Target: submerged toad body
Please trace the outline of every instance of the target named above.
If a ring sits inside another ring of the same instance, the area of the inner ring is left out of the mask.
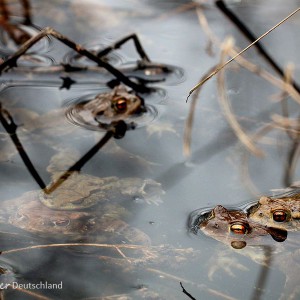
[[[60,185],[54,190],[50,192],[39,192],[39,200],[46,206],[52,209],[59,210],[79,210],[86,209],[101,203],[114,200],[120,202],[127,200],[138,200],[144,201],[147,203],[153,203],[157,204],[161,201],[160,197],[163,193],[163,191],[160,184],[151,179],[129,178],[107,177],[101,178],[91,175],[74,172]],[[57,177],[53,177],[54,181]]]
[[[122,205],[125,201],[138,199],[150,203],[157,203],[161,202],[160,196],[164,193],[160,184],[151,179],[107,177],[102,178],[77,172],[71,172],[67,178],[65,170],[76,161],[77,151],[70,149],[66,149],[53,156],[47,169],[52,175],[52,183],[46,188],[47,192],[38,190],[25,193],[21,196],[15,199],[3,201],[0,213],[0,221],[8,223],[24,230],[44,236],[48,236],[70,240],[106,241],[109,237],[109,241],[121,239],[121,242],[140,243],[146,244],[149,239],[143,232],[128,225],[121,219],[128,213]]]
[[[46,196],[39,191],[26,192],[22,196],[15,199],[3,201],[0,216],[0,221],[7,223],[27,231],[41,236],[71,241],[103,242],[112,241],[115,243],[121,242],[143,244],[149,244],[149,239],[147,235],[138,229],[131,226],[122,220],[122,217],[128,213],[123,207],[112,201],[121,202],[126,199],[134,197],[142,197],[147,201],[159,201],[159,195],[155,192],[162,192],[159,184],[151,180],[147,181],[136,178],[131,178],[119,179],[116,177],[109,177],[102,179],[90,175],[75,173],[72,179],[72,174],[66,186],[62,185],[52,194]],[[87,208],[102,203],[93,210]]]
[[[116,202],[121,203],[126,200],[133,201],[143,201],[149,204],[152,203],[157,204],[161,202],[161,196],[165,193],[162,189],[161,184],[151,179],[145,179],[134,177],[119,178],[115,176],[101,178],[91,175],[77,172],[67,173],[64,171],[70,166],[76,162],[78,154],[75,149],[64,149],[51,158],[47,171],[52,174],[52,181],[44,191],[39,192],[39,199],[44,205],[52,209],[59,210],[80,210],[87,209],[101,203],[112,202]],[[69,177],[65,177],[66,173]]]
[[[117,205],[107,205],[100,210],[86,211],[57,211],[50,209],[42,204],[39,200],[39,191],[31,191],[25,193],[20,197],[10,200],[2,201],[2,209],[0,213],[0,221],[7,223],[31,233],[38,235],[44,238],[48,238],[65,241],[92,242],[100,243],[105,242],[122,243],[149,244],[150,240],[148,236],[140,230],[129,225],[120,218],[126,213],[125,209]]]

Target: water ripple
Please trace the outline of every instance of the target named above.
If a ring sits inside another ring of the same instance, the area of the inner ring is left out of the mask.
[[[154,63],[150,63],[146,65],[137,65],[136,62],[129,62],[122,65],[121,69],[124,73],[126,75],[132,78],[136,78],[144,81],[150,83],[160,83],[168,85],[177,85],[185,80],[185,74],[184,69],[179,67],[166,64]]]
[[[64,56],[63,61],[65,64],[69,64],[73,66],[79,67],[94,66],[95,62],[92,61],[86,57],[81,55],[73,50],[69,52]],[[123,63],[125,59],[120,53],[120,51],[117,52],[115,51],[108,53],[104,58],[102,58],[104,61],[109,63],[114,66],[118,66],[122,64]],[[105,48],[108,45],[103,44],[99,44],[91,45],[89,44],[84,46],[93,53],[96,54],[101,50]]]
[[[7,57],[15,52],[19,49],[21,45],[18,44],[14,41],[12,39],[3,28],[0,28],[0,54]],[[27,54],[38,53],[44,53],[48,51],[50,47],[51,43],[51,39],[48,37],[44,37],[34,45],[27,51]],[[10,23],[13,27],[14,26],[21,31],[22,31],[30,37],[34,36],[40,32],[39,28],[37,28],[31,25],[16,24]]]
[[[99,93],[94,93],[68,100],[65,104],[66,108],[65,115],[68,121],[75,125],[91,130],[98,131],[103,131],[103,125],[109,125],[113,120],[112,118],[108,118],[104,116],[97,116],[97,120],[94,116],[91,111],[86,109],[82,109],[82,104],[86,103],[94,99]],[[137,128],[145,126],[156,119],[158,115],[158,111],[155,105],[146,105],[146,112],[141,113],[132,115],[127,117],[126,121],[128,124],[132,122],[136,125],[136,129]],[[104,90],[103,93],[107,92],[107,90]]]

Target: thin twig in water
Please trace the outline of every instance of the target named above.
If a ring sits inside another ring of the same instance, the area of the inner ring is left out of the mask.
[[[46,187],[45,183],[39,175],[33,164],[30,159],[25,150],[21,142],[18,137],[17,132],[17,128],[18,128],[9,112],[6,109],[2,108],[2,104],[0,101],[0,122],[9,135],[9,136],[14,144],[28,170],[33,177],[37,183],[42,189]]]
[[[233,48],[228,49],[228,53],[233,57],[234,55],[236,58],[236,62],[241,66],[247,69],[251,72],[263,78],[269,82],[273,85],[281,89],[292,97],[296,102],[300,104],[300,96],[294,86],[288,82],[278,78],[274,76],[270,73],[241,56],[237,56],[239,49],[231,47]],[[194,116],[197,99],[200,93],[201,87],[199,87],[193,95],[188,117],[186,123],[184,132],[183,147],[183,151],[185,155],[190,155],[191,134]],[[197,6],[196,10],[198,17],[199,23],[211,42],[221,47],[221,43],[220,39],[216,36],[210,28],[208,24],[207,20],[201,8]],[[218,65],[213,67],[206,73],[201,77],[200,81],[204,80],[208,76],[216,69]]]
[[[214,296],[216,296],[223,299],[230,300],[237,300],[236,298],[232,297],[213,289],[209,288],[204,284],[198,284],[196,283],[168,273],[156,269],[150,268],[145,269],[147,270],[154,273],[159,274],[159,275],[169,279],[181,282],[195,286],[200,289]]]
[[[299,7],[291,13],[285,18],[278,23],[262,35],[253,42],[230,59],[221,65],[216,68],[213,72],[200,82],[192,88],[189,92],[187,99],[188,101],[188,99],[192,93],[220,71],[230,63],[250,48],[256,43],[262,39],[271,32],[290,18],[297,13],[300,9],[300,7]]]
[[[197,299],[195,298],[191,295],[191,294],[187,292],[185,288],[183,286],[181,281],[180,284],[180,285],[182,289],[182,292],[187,295],[190,299],[195,300]]]
[[[276,77],[270,73],[260,67],[249,61],[242,56],[236,56],[240,50],[236,47],[228,49],[229,56],[236,57],[236,61],[239,65],[253,73],[263,78],[275,86],[289,94],[296,102],[300,104],[300,96],[298,92],[293,85],[281,79]],[[196,10],[198,17],[199,23],[210,40],[220,47],[222,43],[218,37],[213,33],[209,26],[205,16],[200,8],[197,8]]]
[[[226,5],[223,0],[217,0],[219,1],[215,1],[216,6],[230,19],[250,42],[254,42],[256,39],[255,35],[250,31],[247,27]],[[270,55],[267,51],[259,41],[257,41],[253,46],[255,47],[268,63],[281,77],[285,76],[284,71]],[[293,79],[292,78],[290,83],[295,87],[295,89],[299,92],[300,92],[300,88],[298,87],[297,83],[293,81]]]

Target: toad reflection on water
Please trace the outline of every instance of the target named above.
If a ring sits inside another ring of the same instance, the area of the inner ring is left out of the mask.
[[[286,228],[279,228],[263,225],[248,217],[247,213],[241,209],[227,209],[219,205],[213,209],[197,216],[196,212],[192,213],[190,226],[194,233],[202,232],[210,237],[219,241],[224,244],[229,245],[233,248],[238,249],[238,254],[244,255],[250,257],[253,261],[258,263],[265,267],[274,267],[274,270],[280,269],[286,276],[286,281],[282,298],[289,295],[291,299],[300,293],[300,285],[298,277],[300,266],[299,261],[300,257],[299,242],[297,244],[297,234],[295,227],[292,232],[288,232],[289,226]],[[234,269],[247,270],[234,256],[232,251],[222,250],[217,253],[210,262],[210,267],[208,275],[211,280],[216,272],[222,269],[229,275],[234,276]],[[296,241],[296,247],[292,244]],[[294,236],[296,240],[293,240]]]

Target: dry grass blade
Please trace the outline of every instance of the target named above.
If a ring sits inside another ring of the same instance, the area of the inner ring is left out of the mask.
[[[300,104],[300,95],[294,87],[290,82],[290,80],[283,80],[274,76],[270,73],[241,56],[237,56],[238,53],[240,53],[239,49],[231,47],[228,51],[229,55],[236,58],[235,60],[238,64],[244,68],[266,80],[275,86],[282,90],[298,103]],[[185,155],[190,155],[191,134],[194,116],[194,112],[196,104],[197,99],[199,95],[202,85],[193,94],[192,101],[185,127],[183,145],[183,150]],[[217,36],[213,32],[210,28],[208,24],[207,20],[201,8],[197,7],[196,11],[198,16],[199,23],[201,27],[207,36],[209,41],[221,47],[221,42]],[[219,67],[215,66],[206,73],[201,77],[200,81],[202,81],[210,75],[214,71]],[[291,75],[285,75],[290,77]]]
[[[238,53],[230,59],[217,67],[214,71],[196,85],[189,91],[189,94],[187,98],[188,99],[193,92],[201,86],[207,81],[215,75],[225,67],[239,56],[245,52],[255,44],[262,39],[267,35],[286,21],[294,15],[300,10],[300,7],[299,7],[291,13],[285,18],[278,23],[262,35],[252,43]]]
[[[218,75],[217,78],[219,96],[220,104],[224,112],[226,118],[228,122],[239,139],[244,145],[247,149],[255,155],[261,157],[264,155],[262,151],[256,147],[253,141],[243,130],[237,120],[231,109],[231,105],[230,104],[226,93],[225,84],[225,77],[224,70],[221,70]],[[228,53],[229,49],[233,47],[233,39],[228,39],[224,43],[221,55],[220,65],[223,65],[223,62]]]
[[[276,77],[270,73],[241,56],[238,56],[238,53],[240,53],[239,48],[233,47],[227,51],[229,51],[230,56],[235,57],[235,61],[244,68],[266,80],[272,84],[285,92],[291,96],[296,102],[300,104],[300,95],[291,83],[285,80]],[[199,23],[208,37],[210,41],[211,41],[221,47],[221,42],[215,35],[212,31],[209,26],[206,18],[201,9],[197,8],[196,12],[197,12]]]
[[[156,19],[160,21],[165,20],[169,18],[185,12],[195,8],[196,7],[200,5],[200,4],[193,1],[180,5],[174,9],[173,9],[166,13],[161,14],[161,15]]]
[[[201,88],[199,88],[193,95],[192,100],[190,106],[189,113],[187,118],[185,124],[183,139],[183,152],[185,156],[189,156],[191,151],[190,152],[191,144],[191,136],[193,123],[194,119],[194,115],[198,98],[201,90]],[[216,66],[213,66],[208,72],[204,74],[202,78],[206,77]]]
[[[274,123],[274,127],[275,126],[279,129],[283,130],[293,139],[295,139],[295,135],[294,137],[293,135],[299,134],[299,128],[297,128],[299,125],[299,120],[298,118],[296,119],[276,114],[273,114],[271,117]]]
[[[146,250],[150,247],[139,245],[119,244],[120,245],[114,244],[107,244],[87,243],[61,243],[59,244],[53,244],[37,245],[14,249],[3,251],[1,254],[3,255],[8,254],[25,251],[37,249],[57,248],[64,247],[89,247],[108,248],[112,248],[116,249],[118,253],[119,253],[120,248],[131,249],[137,249]]]

